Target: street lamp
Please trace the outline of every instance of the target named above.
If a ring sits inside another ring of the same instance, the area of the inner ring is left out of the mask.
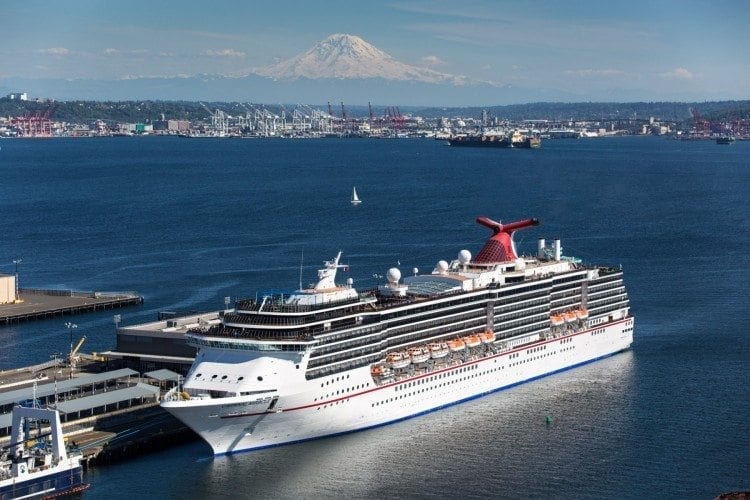
[[[13,260],[13,264],[15,265],[15,301],[19,301],[20,300],[19,293],[19,272],[18,268],[20,263],[22,262],[22,259],[18,258]]]
[[[70,377],[72,380],[73,364],[73,330],[79,326],[71,322],[66,322],[65,325],[67,329],[68,327],[70,338],[70,349],[69,353],[70,373]]]

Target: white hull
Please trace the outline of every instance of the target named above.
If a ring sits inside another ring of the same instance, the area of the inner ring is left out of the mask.
[[[215,454],[225,454],[274,446],[354,431],[398,421],[583,364],[628,349],[632,343],[633,317],[623,319],[576,332],[568,336],[555,338],[450,365],[406,379],[378,385],[374,381],[367,366],[322,379],[305,380],[297,369],[298,378],[295,383],[280,387],[274,398],[250,396],[163,401],[162,406],[199,434],[212,448]],[[253,363],[264,362],[262,357],[254,359]]]

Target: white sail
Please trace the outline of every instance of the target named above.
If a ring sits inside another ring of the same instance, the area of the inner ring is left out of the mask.
[[[358,196],[356,189],[356,187],[353,187],[352,197],[351,199],[351,203],[355,205],[361,203],[361,201]]]

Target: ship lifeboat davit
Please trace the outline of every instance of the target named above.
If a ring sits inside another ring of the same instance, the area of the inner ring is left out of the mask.
[[[560,326],[564,324],[565,320],[563,316],[561,315],[552,315],[550,318],[550,324],[553,326]]]
[[[400,352],[389,353],[386,357],[386,362],[391,365],[392,368],[403,368],[407,366],[411,363],[411,358],[406,353]]]
[[[587,310],[588,309],[582,308],[576,311],[576,317],[580,320],[584,320],[588,319],[589,315],[589,314]]]
[[[470,335],[463,337],[463,340],[466,346],[467,347],[471,348],[472,347],[476,347],[480,345],[481,345],[482,341],[479,335]]]
[[[495,341],[496,337],[495,333],[492,331],[484,331],[480,336],[482,344],[483,343],[487,344],[491,343]]]
[[[464,350],[466,346],[463,340],[459,339],[454,339],[447,341],[447,343],[448,347],[451,352],[458,352]]]
[[[430,358],[430,354],[429,350],[423,347],[412,347],[408,349],[408,352],[411,362],[416,364],[418,363],[422,363],[426,361]]]
[[[428,349],[430,353],[430,356],[434,359],[439,359],[445,357],[450,351],[448,344],[444,343],[432,343],[428,345]]]

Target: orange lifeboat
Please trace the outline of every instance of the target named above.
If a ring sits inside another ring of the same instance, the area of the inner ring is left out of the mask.
[[[565,320],[563,316],[564,315],[551,315],[550,318],[550,324],[553,326],[560,326],[564,324]]]
[[[582,308],[576,311],[576,317],[581,320],[586,320],[589,316],[587,309],[583,308]]]
[[[379,377],[386,378],[392,376],[392,371],[387,365],[378,364],[371,366],[371,375],[375,378]]]
[[[574,322],[576,319],[576,313],[572,312],[565,312],[563,315],[566,322]]]
[[[452,340],[448,340],[447,343],[448,347],[451,352],[456,352],[464,350],[466,346],[462,339],[453,339]]]
[[[496,338],[496,336],[494,332],[489,330],[484,332],[480,335],[481,339],[481,342],[487,344],[494,342]]]
[[[463,337],[463,339],[462,339],[467,347],[476,347],[480,345],[481,345],[482,341],[479,335],[470,335]]]

